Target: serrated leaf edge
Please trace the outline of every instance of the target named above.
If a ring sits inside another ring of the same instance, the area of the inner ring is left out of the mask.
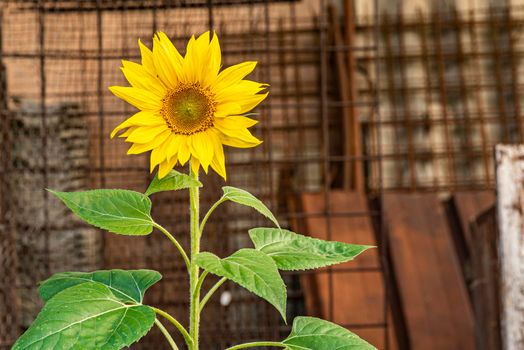
[[[237,190],[241,191],[246,193],[248,195],[239,194],[233,195],[233,199],[235,197],[240,197],[244,196],[244,198],[247,198],[251,200],[255,199],[256,200],[263,206],[263,208],[267,210],[268,214],[261,211],[254,207],[250,206],[251,207],[270,220],[280,229],[281,228],[279,222],[269,208],[259,199],[249,192],[243,189],[231,186],[223,186],[222,189],[224,193],[221,199],[230,200],[232,199],[227,197],[228,195],[227,191],[230,189]],[[238,203],[239,204],[245,205],[246,204]],[[232,200],[234,203],[235,201]]]
[[[350,258],[346,259],[328,262],[324,264],[312,264],[310,268],[284,268],[277,265],[278,269],[286,271],[303,271],[325,267],[333,266],[333,265],[345,263],[353,260],[361,254],[368,250],[372,248],[376,248],[376,246],[356,244],[351,244],[354,246],[358,246],[363,248],[359,253]],[[344,242],[324,240],[312,237],[299,234],[292,231],[279,229],[282,232],[286,232],[291,234],[290,238],[275,242],[271,242],[255,248],[256,249],[263,252],[264,248],[283,242],[291,242],[297,240],[305,239],[320,242],[327,242],[334,243],[349,244]],[[274,228],[259,227],[261,228],[253,228],[248,231],[250,238],[255,246],[254,237],[254,230],[261,229],[265,229],[274,230]],[[264,253],[272,258],[276,264],[275,258],[272,257],[276,255],[276,253],[270,253],[264,252]],[[334,258],[323,256],[321,256],[325,259],[329,260]],[[282,256],[286,253],[279,253],[278,256]]]
[[[276,307],[279,312],[286,323],[286,305],[287,293],[286,286],[282,279],[278,280],[280,287],[283,287],[285,293],[284,304],[277,307],[270,302],[265,298],[257,294],[254,289],[250,287],[242,285],[228,276],[222,276],[217,273],[213,271],[209,271],[215,274],[228,279],[246,289],[252,293],[267,301],[272,305]],[[208,252],[200,252],[199,255],[203,254],[207,255],[212,256],[217,259],[223,269],[226,271],[228,270],[224,268],[223,261],[229,258],[230,256],[222,259],[216,255],[212,253]],[[275,299],[278,299],[275,293],[264,280],[260,278],[257,274],[250,270],[256,278],[263,282],[267,289],[271,291],[272,294]],[[249,270],[249,269],[243,265],[230,260],[227,261],[229,262],[245,268]],[[271,260],[278,274],[278,268],[276,264],[272,258]],[[197,265],[204,269],[205,268],[198,264],[198,260],[196,260]],[[283,306],[282,310],[279,309]],[[239,259],[236,256],[235,259]],[[244,257],[240,259],[245,259]],[[266,253],[260,252],[264,254]]]
[[[193,187],[202,187],[203,185],[200,181],[192,178],[188,175],[177,171],[175,170],[171,170],[169,174],[166,177],[170,175],[173,171],[174,172],[178,175],[182,176],[186,179],[197,183],[192,186],[191,185],[187,186],[183,186],[176,188],[168,190],[155,191],[151,192],[150,190],[155,180],[157,181],[161,181],[165,179],[166,178],[160,179],[158,179],[158,171],[152,181],[144,193],[144,195],[149,196],[156,193],[169,191],[172,190],[172,191],[185,189]]]
[[[139,218],[128,217],[124,217],[124,219],[120,216],[112,215],[102,212],[90,209],[79,205],[69,199],[65,199],[58,194],[75,193],[73,192],[68,192],[56,191],[49,189],[45,189],[54,195],[63,202],[69,207],[68,203],[72,203],[77,207],[95,213],[105,216],[119,219],[121,220],[130,219],[137,221],[141,221],[145,223],[132,224],[126,225],[121,225],[121,227],[126,227],[147,226],[151,225],[151,231],[150,231],[144,235],[150,234],[153,230],[153,220],[150,214],[152,203],[149,197],[139,192],[129,190],[119,189],[97,189],[93,190],[81,191],[79,192],[102,191],[110,191],[112,190],[121,191],[138,194],[144,196],[143,198],[147,199],[149,206],[149,212],[146,214],[150,221]],[[125,235],[134,235],[132,234],[123,234],[111,229],[107,229],[94,222],[94,220],[88,220],[81,218],[78,214],[74,213],[77,216],[83,221],[87,222],[87,223],[96,227],[113,233]],[[141,214],[145,214],[133,207],[132,208]]]

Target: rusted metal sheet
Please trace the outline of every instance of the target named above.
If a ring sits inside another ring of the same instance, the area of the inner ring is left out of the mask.
[[[497,167],[496,172],[498,199],[497,205],[498,211],[500,236],[499,241],[501,292],[501,312],[503,349],[508,350],[519,350],[524,348],[524,217],[523,213],[524,205],[524,145],[496,145],[496,157]]]

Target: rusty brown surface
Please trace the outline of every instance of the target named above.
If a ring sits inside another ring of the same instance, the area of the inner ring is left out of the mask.
[[[455,252],[453,241],[443,206],[435,194],[385,194],[383,203],[385,214],[385,223],[388,234],[392,268],[396,278],[400,304],[404,315],[407,334],[411,349],[475,349],[474,319],[460,265]]]
[[[498,225],[496,215],[496,207],[492,206],[478,215],[470,224],[470,228],[473,238],[471,249],[471,273],[472,279],[470,285],[472,303],[476,318],[476,339],[477,349],[482,350],[495,350],[502,349],[500,317],[500,294],[499,289],[500,281],[499,276],[498,253]]]
[[[389,321],[384,319],[385,298],[384,277],[382,273],[378,249],[372,249],[359,256],[353,261],[335,266],[329,269],[322,269],[317,272],[302,276],[303,288],[307,312],[311,315],[324,318],[353,329],[356,333],[365,338],[380,349],[385,348],[385,340],[389,339],[389,349],[396,349],[396,341],[393,324],[389,324],[389,329],[384,325]],[[303,211],[311,215],[303,220],[303,233],[316,238],[333,240],[343,242],[376,246],[377,242],[372,222],[372,216],[369,212],[366,196],[358,192],[342,191],[331,191],[327,199],[323,193],[305,193],[300,196],[300,201]],[[361,213],[354,216],[344,216],[346,212]]]
[[[42,105],[71,101],[79,104],[87,121],[90,139],[89,187],[122,187],[143,191],[151,178],[146,156],[125,157],[126,144],[108,139],[109,131],[134,111],[112,97],[105,87],[125,83],[119,71],[120,59],[139,60],[136,42],[139,37],[150,46],[154,30],[165,30],[181,48],[190,34],[202,32],[212,24],[220,35],[225,67],[246,60],[259,60],[259,68],[253,79],[270,82],[271,97],[260,109],[254,133],[265,141],[259,148],[248,150],[227,150],[228,184],[246,188],[268,203],[284,225],[289,227],[293,219],[312,220],[330,216],[352,218],[363,214],[349,205],[342,214],[333,208],[321,213],[306,212],[288,207],[285,202],[292,193],[316,191],[326,199],[333,190],[334,169],[341,169],[344,163],[363,167],[363,192],[375,195],[396,191],[443,192],[470,189],[494,189],[492,146],[499,141],[522,142],[521,98],[523,86],[518,74],[524,52],[519,39],[524,23],[524,10],[517,7],[433,12],[427,11],[374,17],[362,12],[363,7],[373,7],[371,2],[361,0],[345,1],[356,11],[338,19],[341,37],[337,44],[330,41],[329,29],[332,25],[323,0],[277,3],[265,1],[261,4],[230,1],[230,6],[220,6],[218,1],[206,2],[206,6],[181,7],[184,1],[135,1],[127,2],[65,1],[43,1],[45,11],[20,10],[12,0],[9,17],[3,19],[2,56],[6,64],[10,103],[15,96]],[[154,303],[182,315],[185,305],[183,267],[159,236],[153,235],[136,241],[105,235],[104,267],[152,267],[163,271],[166,277],[150,296]],[[224,308],[215,299],[209,306],[210,315],[202,324],[210,335],[205,344],[223,348],[228,346],[225,335],[240,342],[264,338],[278,339],[289,331],[270,307],[239,288],[227,284],[226,289],[234,294],[234,303]],[[215,213],[219,224],[209,226],[209,248],[225,256],[237,248],[247,246],[246,232],[248,228],[268,224],[251,211],[229,206]],[[155,197],[156,218],[178,235],[187,246],[185,196],[178,194]],[[337,56],[342,56],[348,69],[348,94],[337,88],[338,74],[334,64]],[[303,296],[299,287],[290,283],[290,315],[299,315],[303,310]],[[221,180],[212,174],[201,206],[206,207],[220,195]],[[358,125],[348,129],[353,139],[344,141],[353,148],[344,153],[342,147],[343,112],[347,109],[355,113],[347,120]],[[37,276],[48,275],[50,264],[45,260]],[[240,218],[235,224],[223,225],[231,213]],[[147,339],[144,346],[156,347],[158,342]],[[16,270],[16,264],[9,261],[7,269]],[[373,218],[380,222],[381,213],[373,213]],[[213,325],[213,319],[222,319],[221,325]],[[285,276],[292,282],[301,278]],[[58,204],[49,201],[49,210]],[[32,285],[39,279],[33,276]]]

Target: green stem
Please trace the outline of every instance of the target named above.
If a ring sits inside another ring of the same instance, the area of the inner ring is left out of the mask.
[[[201,291],[201,288],[205,279],[208,274],[207,270],[206,272],[205,270],[200,276],[196,286],[196,290],[199,291]]]
[[[170,232],[163,227],[159,224],[155,222],[153,222],[153,226],[160,230],[176,247],[179,251],[182,256],[183,259],[189,272],[190,268],[190,262],[188,257],[186,253],[182,247],[179,243]]]
[[[200,304],[200,309],[199,311],[201,312],[206,304],[212,296],[221,285],[226,282],[227,278],[223,277],[211,288],[201,301]]]
[[[191,248],[191,259],[189,275],[190,275],[190,334],[193,341],[190,350],[199,350],[199,339],[200,303],[200,291],[197,287],[199,279],[199,268],[195,262],[195,256],[200,252],[200,239],[199,210],[199,187],[192,187],[189,189],[190,201],[190,226]],[[191,163],[189,167],[190,168],[189,173],[192,178],[198,181],[198,172],[193,172]]]
[[[160,309],[153,307],[152,308],[156,314],[163,316],[165,318],[177,328],[184,338],[188,347],[191,347],[192,342],[193,343],[192,339],[190,335],[182,325],[174,318],[171,315],[164,311]]]
[[[286,345],[280,342],[253,342],[251,343],[247,343],[234,346],[226,349],[227,350],[235,350],[247,348],[258,347],[268,346],[285,348],[287,346]]]
[[[203,232],[204,228],[204,227],[208,219],[215,209],[222,203],[227,200],[228,199],[226,199],[222,197],[210,208],[204,217],[200,225],[199,232],[199,236],[200,238]]]
[[[163,334],[169,343],[172,349],[175,350],[179,350],[179,349],[171,336],[167,330],[158,319],[154,319],[156,320],[154,321],[157,326]]]

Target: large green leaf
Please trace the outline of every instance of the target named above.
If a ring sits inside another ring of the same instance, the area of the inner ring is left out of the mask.
[[[222,199],[230,200],[236,203],[243,205],[250,206],[269,219],[278,227],[280,227],[279,223],[275,217],[265,204],[248,192],[244,190],[230,186],[226,186],[222,188],[224,193]]]
[[[376,348],[348,330],[338,325],[318,318],[310,317],[298,317],[294,319],[292,330],[290,334],[282,343],[286,345],[288,350],[376,350]]]
[[[81,192],[65,192],[49,191],[59,198],[76,214],[87,223],[114,233],[129,235],[146,235],[152,232],[153,228],[153,221],[150,216],[151,208],[151,202],[149,198],[143,194],[135,191],[112,189],[101,189]]]
[[[57,294],[47,302],[32,325],[18,340],[11,350],[34,350],[49,349],[72,350],[114,350],[121,349],[137,341],[149,331],[155,321],[155,313],[151,307],[134,303],[125,303],[115,296],[108,287],[100,283],[88,282],[68,288]]]
[[[184,189],[194,187],[201,187],[203,183],[187,175],[174,170],[171,170],[164,178],[160,179],[158,177],[158,172],[155,176],[153,180],[144,194],[148,196],[155,193],[160,192],[167,191]]]
[[[265,253],[274,259],[279,269],[284,270],[301,270],[318,268],[346,262],[351,260],[364,251],[372,247],[371,246],[361,245],[356,245],[332,241],[326,241],[305,236],[287,230],[271,228],[254,228],[248,232],[256,248]]]
[[[44,301],[47,301],[63,290],[79,284],[94,282],[102,283],[108,287],[112,291],[115,296],[120,298],[123,302],[131,302],[142,303],[145,291],[150,287],[161,279],[161,275],[157,271],[147,270],[117,270],[106,270],[91,272],[68,272],[58,273],[46,280],[42,282],[38,290],[40,295]]]
[[[275,263],[272,259],[263,252],[253,249],[242,249],[223,259],[221,259],[212,253],[206,252],[197,255],[195,261],[202,268],[217,275],[231,280],[271,303],[280,313],[285,320],[286,316],[286,288]]]

